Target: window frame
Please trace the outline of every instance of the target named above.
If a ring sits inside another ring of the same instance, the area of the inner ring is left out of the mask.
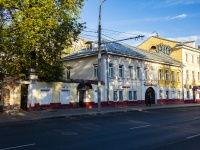
[[[109,63],[108,68],[108,76],[112,78],[113,76],[114,78],[114,67],[113,63]]]
[[[192,71],[192,79],[194,82],[195,78],[195,71]]]
[[[163,69],[159,69],[159,80],[163,80]]]
[[[177,82],[181,82],[180,73],[181,72],[177,72]]]
[[[124,100],[124,90],[122,89],[114,89],[113,92],[113,102],[123,102]]]
[[[188,54],[186,54],[186,62],[188,62]]]
[[[192,63],[194,63],[194,56],[192,54]]]
[[[200,81],[200,72],[198,72],[198,81]]]
[[[166,81],[170,81],[169,70],[165,70],[165,79]]]
[[[139,79],[140,79],[140,67],[137,66],[136,69],[136,78]]]
[[[189,80],[189,73],[187,69],[186,72],[186,80]]]
[[[133,66],[128,66],[128,76],[129,78],[133,78]]]
[[[137,100],[138,94],[137,90],[131,89],[133,90],[129,90],[128,93],[128,100],[131,101],[137,101],[138,99]],[[131,99],[130,97],[131,94]]]
[[[174,82],[175,82],[175,71],[171,71],[171,81]]]
[[[121,65],[121,63],[118,67],[118,74],[119,78],[124,78],[124,65]]]

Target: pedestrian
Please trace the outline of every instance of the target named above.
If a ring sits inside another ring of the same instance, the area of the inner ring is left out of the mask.
[[[147,102],[146,106],[148,106],[148,104],[151,108],[151,93],[148,93],[147,96]]]

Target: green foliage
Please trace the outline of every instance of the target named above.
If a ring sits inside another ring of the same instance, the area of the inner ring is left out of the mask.
[[[41,77],[46,77],[50,81],[54,81],[63,75],[62,74],[63,68],[60,62],[61,52],[66,47],[70,47],[73,41],[75,41],[83,28],[83,24],[76,22],[79,17],[80,9],[82,8],[84,0],[1,0],[0,3],[0,54],[4,54],[1,60],[0,58],[0,68],[2,68],[6,74],[14,75],[20,75],[20,77],[24,77],[27,73],[29,68],[36,67],[37,71]],[[33,50],[36,54],[36,59],[33,64],[30,55]]]

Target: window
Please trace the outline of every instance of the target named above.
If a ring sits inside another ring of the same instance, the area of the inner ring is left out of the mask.
[[[122,78],[124,77],[124,66],[123,65],[119,65],[119,77]]]
[[[167,70],[165,70],[165,80],[168,81],[169,81],[169,71]]]
[[[180,99],[180,91],[178,91],[177,94],[177,98]]]
[[[195,73],[196,72],[192,71],[192,79],[195,80]]]
[[[114,77],[114,69],[113,64],[109,63],[109,77]]]
[[[177,72],[177,82],[180,82],[181,78],[180,80],[180,72]]]
[[[187,69],[186,72],[186,79],[189,80],[189,74]]]
[[[189,90],[187,90],[186,97],[189,98]]]
[[[198,72],[198,82],[200,79],[200,72]]]
[[[148,81],[149,77],[149,71],[146,67],[145,72],[145,79],[147,79]]]
[[[98,67],[96,66],[94,66],[94,77],[96,77],[97,79],[98,75]]]
[[[115,101],[119,101],[122,102],[123,100],[123,90],[114,90],[113,97],[114,102]]]
[[[128,95],[129,93],[129,100],[137,100],[137,91],[133,90],[131,91],[129,91]]]
[[[163,80],[163,70],[161,69],[159,69],[159,80]]]
[[[175,99],[176,97],[175,98],[176,92],[174,91],[172,91],[172,99]]]
[[[188,54],[186,54],[186,60],[188,63]]]
[[[194,56],[192,54],[192,63],[194,63]]]
[[[121,89],[119,92],[119,101],[123,101],[123,91]]]
[[[136,76],[138,80],[140,77],[140,67],[137,67],[136,71],[136,75],[138,76]]]
[[[199,57],[197,57],[197,64],[199,64]]]
[[[70,79],[70,69],[67,69],[66,73],[67,79]]]
[[[169,91],[166,91],[166,99],[169,99]]]
[[[171,73],[171,78],[172,82],[175,82],[175,74],[173,70]]]
[[[133,66],[129,66],[128,69],[128,76],[129,78],[133,78]]]

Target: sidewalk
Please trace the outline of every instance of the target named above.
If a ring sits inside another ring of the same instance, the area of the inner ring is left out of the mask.
[[[17,111],[6,113],[0,114],[0,123],[18,122],[21,121],[35,120],[44,119],[67,117],[75,116],[88,115],[94,115],[110,113],[126,112],[135,111],[145,111],[157,109],[167,109],[172,108],[191,107],[200,107],[200,104],[196,103],[192,103],[188,104],[176,104],[152,105],[151,107],[147,107],[144,105],[135,106],[125,107],[111,107],[101,108],[101,111],[99,112],[98,113],[97,108],[91,108],[93,109],[85,108],[79,108],[59,109],[54,109],[35,111],[22,111],[17,112]]]

